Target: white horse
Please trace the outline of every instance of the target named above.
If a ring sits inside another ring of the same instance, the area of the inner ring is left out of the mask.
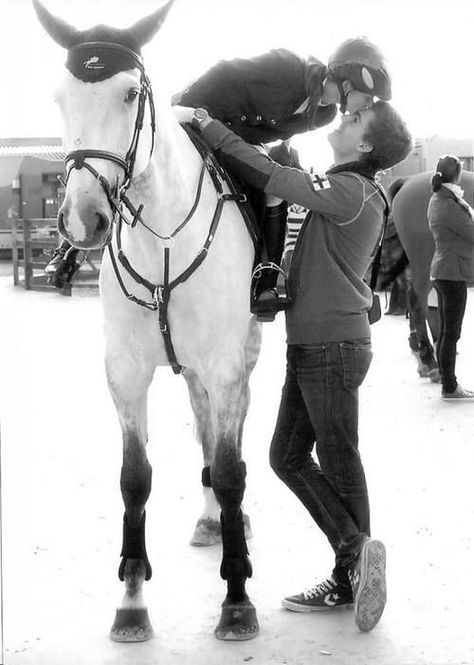
[[[185,130],[177,123],[169,104],[153,103],[151,87],[143,67],[139,48],[153,37],[163,23],[173,0],[151,15],[137,22],[127,31],[98,26],[82,33],[53,15],[37,0],[33,0],[40,22],[52,38],[68,51],[67,72],[56,97],[64,120],[64,147],[67,154],[65,199],[58,216],[59,231],[76,247],[88,249],[108,246],[113,251],[105,253],[99,280],[106,335],[106,370],[109,388],[117,409],[123,435],[123,459],[121,489],[125,506],[122,557],[118,576],[125,582],[125,594],[110,632],[115,641],[143,641],[153,635],[142,593],[143,582],[152,576],[145,546],[145,505],[150,492],[152,470],[147,458],[147,394],[156,366],[171,364],[187,381],[199,439],[203,448],[206,504],[192,541],[202,544],[214,543],[221,526],[223,551],[221,575],[227,582],[227,593],[215,635],[221,639],[250,639],[258,633],[256,612],[245,591],[246,578],[251,575],[241,506],[245,485],[245,465],[241,457],[241,435],[249,401],[249,376],[257,360],[261,340],[260,327],[248,309],[254,246],[235,201],[218,196],[213,169],[208,170]]]

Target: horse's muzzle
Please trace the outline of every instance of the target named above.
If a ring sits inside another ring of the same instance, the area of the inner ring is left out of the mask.
[[[65,202],[58,212],[58,229],[61,235],[65,237],[71,244],[80,249],[98,249],[104,247],[110,241],[113,221],[111,217],[104,212],[96,209],[90,205],[82,206],[80,210],[74,210]]]

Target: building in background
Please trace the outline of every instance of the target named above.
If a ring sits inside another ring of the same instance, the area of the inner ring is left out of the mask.
[[[439,157],[446,154],[452,154],[457,156],[462,161],[464,170],[474,171],[474,139],[454,139],[436,135],[428,138],[417,139],[413,150],[405,161],[386,171],[382,179],[384,184],[388,184],[398,177],[403,177],[427,171],[435,171]]]
[[[11,249],[11,226],[13,218],[55,218],[63,197],[63,189],[57,177],[63,170],[63,153],[60,138],[9,138],[0,140],[0,250]]]

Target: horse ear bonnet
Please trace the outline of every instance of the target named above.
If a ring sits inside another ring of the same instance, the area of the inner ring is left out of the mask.
[[[105,80],[120,72],[136,68],[141,61],[141,51],[132,34],[129,30],[114,29],[106,26],[97,26],[89,30],[82,32],[80,42],[69,49],[66,64],[67,69],[77,78],[82,81],[92,83]]]

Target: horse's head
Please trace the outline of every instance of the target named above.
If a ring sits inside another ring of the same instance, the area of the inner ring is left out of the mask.
[[[86,249],[102,247],[110,240],[116,200],[120,191],[125,192],[132,178],[146,169],[153,148],[154,114],[151,90],[141,59],[141,47],[150,40],[162,25],[174,0],[170,0],[153,14],[139,21],[128,29],[114,29],[103,25],[81,32],[53,15],[37,0],[33,1],[39,20],[49,35],[68,51],[65,78],[58,90],[56,98],[64,121],[63,142],[66,153],[66,194],[58,216],[58,229],[73,245]]]

